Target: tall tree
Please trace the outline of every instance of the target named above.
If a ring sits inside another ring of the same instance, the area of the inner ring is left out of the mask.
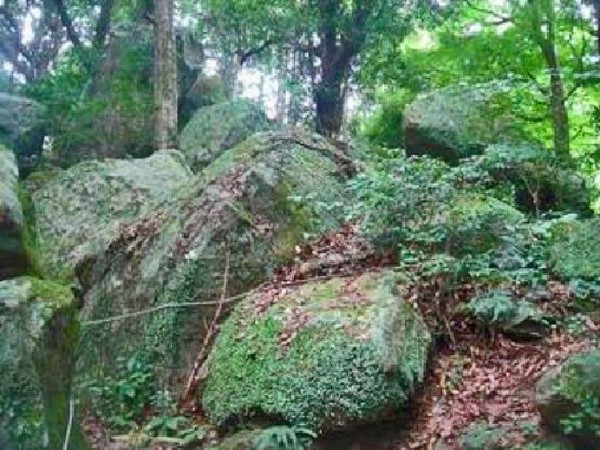
[[[177,148],[177,72],[176,45],[174,25],[174,0],[154,0],[154,29],[155,51],[155,142],[157,150]]]
[[[546,64],[550,80],[548,89],[549,109],[552,120],[554,145],[555,152],[566,159],[570,159],[569,117],[566,104],[567,99],[557,49],[557,35],[558,21],[555,8],[561,7],[553,0],[527,0],[527,4],[522,6],[523,10],[517,20],[517,25],[521,19],[524,31],[537,45]]]
[[[263,53],[273,45],[284,45],[306,55],[311,63],[305,74],[311,82],[316,128],[319,133],[328,136],[336,136],[340,131],[346,94],[350,80],[360,56],[370,45],[387,36],[403,37],[410,31],[412,22],[421,7],[437,3],[432,0],[310,0],[303,2],[292,0],[261,1],[251,0],[206,0],[206,23],[221,36],[225,42],[232,42],[231,46],[241,65]]]

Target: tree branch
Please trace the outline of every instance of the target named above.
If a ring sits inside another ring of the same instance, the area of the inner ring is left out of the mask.
[[[239,63],[242,67],[248,59],[261,53],[276,42],[274,39],[267,39],[264,43],[257,47],[243,52],[239,57],[240,58]]]
[[[92,44],[94,48],[99,49],[103,46],[107,35],[110,29],[110,21],[112,9],[114,4],[114,0],[104,0],[101,5],[100,14],[97,22],[93,39]]]
[[[83,45],[78,34],[75,29],[71,18],[67,10],[63,0],[51,0],[55,7],[58,13],[62,23],[65,28],[68,38],[76,48],[81,49],[83,48]],[[45,0],[45,4],[49,1]]]
[[[487,8],[484,8],[474,5],[471,0],[465,0],[466,5],[472,10],[493,16],[493,17],[498,20],[489,24],[494,25],[499,25],[513,22],[513,18],[509,16],[505,16]]]

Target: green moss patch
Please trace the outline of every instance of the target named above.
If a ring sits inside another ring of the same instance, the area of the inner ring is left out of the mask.
[[[351,281],[338,279],[322,283],[309,283],[274,300],[264,293],[249,297],[240,304],[223,326],[212,353],[209,374],[203,396],[203,406],[213,420],[221,424],[229,419],[251,418],[254,413],[282,419],[288,423],[322,431],[336,427],[375,420],[402,407],[423,376],[430,340],[429,334],[415,309],[392,294],[394,282],[390,273],[368,274]]]

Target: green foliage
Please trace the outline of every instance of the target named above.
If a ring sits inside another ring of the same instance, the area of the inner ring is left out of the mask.
[[[503,447],[501,445],[503,434],[502,430],[484,422],[475,422],[469,426],[459,441],[462,449],[467,450],[498,450]]]
[[[569,360],[561,372],[558,389],[561,395],[576,406],[576,410],[560,420],[564,432],[569,435],[573,434],[577,435],[596,436],[597,440],[600,436],[600,350],[596,349],[582,354]]]
[[[543,317],[539,309],[526,300],[515,300],[511,294],[503,290],[496,289],[477,296],[472,299],[467,303],[463,305],[462,310],[474,318],[489,331],[500,330],[510,331],[526,323],[532,323],[537,324],[542,323]]]
[[[545,272],[546,258],[545,242],[548,232],[545,227],[527,223],[524,216],[508,204],[485,195],[486,191],[468,179],[482,176],[478,170],[468,173],[462,167],[452,168],[441,162],[427,157],[402,157],[395,151],[388,151],[389,157],[375,156],[365,171],[350,181],[349,188],[356,202],[349,206],[348,215],[358,221],[367,237],[384,249],[397,249],[401,264],[419,268],[422,278],[443,274],[456,282],[472,278],[484,279],[491,282],[510,281],[522,284],[532,285],[545,282],[547,276]]]
[[[457,192],[448,178],[449,167],[442,162],[426,157],[377,158],[373,165],[350,181],[349,188],[355,201],[350,207],[349,215],[359,218],[366,233],[379,245],[386,248],[397,248],[402,244],[410,244],[410,247],[430,249],[438,247],[445,237],[442,220],[444,214]]]
[[[312,439],[316,438],[316,434],[306,428],[302,428],[283,426],[274,426],[261,431],[254,443],[254,450],[303,450],[308,448]]]
[[[106,423],[115,429],[122,430],[130,428],[133,424],[140,421],[143,417],[145,408],[151,405],[156,388],[151,366],[143,356],[133,356],[127,361],[120,359],[117,372],[86,380],[81,386],[83,397],[89,401],[89,406],[96,415]]]
[[[162,437],[173,438],[177,440],[179,445],[184,447],[202,442],[207,436],[207,430],[199,425],[191,423],[190,419],[184,416],[172,415],[160,415],[152,418],[149,422],[144,425],[144,431],[151,435]]]
[[[600,219],[591,219],[584,221],[563,221],[553,229],[553,242],[550,248],[550,264],[553,271],[563,279],[585,280],[591,282],[597,282],[600,278],[600,253],[598,249],[600,245]]]
[[[539,216],[543,213],[552,212],[573,212],[585,216],[590,214],[590,192],[586,184],[586,180],[552,152],[531,144],[508,145],[503,144],[489,146],[482,156],[474,158],[466,163],[472,173],[479,173],[480,179],[473,177],[472,181],[478,182],[489,189],[512,193],[516,207],[525,212]]]
[[[27,86],[27,92],[47,107],[54,162],[64,166],[69,166],[82,160],[115,156],[148,156],[152,147],[152,122],[151,118],[153,103],[152,87],[150,83],[151,65],[151,52],[148,42],[137,43],[123,38],[118,38],[119,44],[112,45],[104,58],[100,59],[93,48],[85,51],[71,50],[58,61],[54,72],[43,77],[34,84]],[[93,75],[88,72],[90,65],[98,69]]]
[[[371,145],[382,146],[388,148],[401,148],[404,144],[404,138],[402,130],[403,112],[407,104],[412,100],[413,96],[411,93],[405,90],[400,90],[393,92],[381,92],[378,96],[378,107],[375,113],[369,116],[359,123],[359,135],[364,137]]]

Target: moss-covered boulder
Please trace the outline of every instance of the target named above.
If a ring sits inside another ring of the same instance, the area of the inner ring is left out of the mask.
[[[550,431],[564,435],[573,444],[576,449],[586,450],[596,448],[600,438],[600,349],[594,349],[572,357],[561,366],[546,373],[536,385],[535,400],[542,417],[542,422]]]
[[[268,130],[271,126],[264,112],[259,105],[246,100],[236,100],[216,104],[202,108],[194,115],[182,131],[180,137],[180,149],[186,156],[194,172],[203,169],[226,150],[235,146],[256,132]]]
[[[0,92],[0,142],[8,147],[13,149],[18,157],[18,161],[20,168],[26,171],[32,167],[37,161],[41,153],[44,139],[44,123],[43,123],[45,108],[37,102],[24,97],[16,96]]]
[[[496,144],[488,147],[481,156],[473,159],[475,167],[481,174],[486,176],[485,184],[489,187],[506,191],[513,195],[516,207],[523,212],[535,215],[550,212],[572,212],[584,217],[591,215],[591,193],[586,181],[577,171],[559,158],[552,152],[538,146],[522,144],[518,145]]]
[[[182,154],[175,151],[162,151],[144,159],[130,160],[109,159],[102,161],[86,161],[53,176],[37,190],[30,192],[35,206],[39,256],[39,262],[44,273],[56,279],[72,279],[74,265],[90,256],[103,251],[121,225],[134,221],[176,197],[179,190],[191,181],[191,172],[184,163]]]
[[[76,302],[69,288],[54,283],[32,278],[18,278],[0,282],[0,448],[17,449],[63,448],[70,412],[71,387],[75,363],[75,349],[78,343],[79,327],[77,316]],[[87,448],[74,415],[68,448],[77,450]]]
[[[144,351],[153,362],[158,375],[173,387],[184,381],[188,374],[208,323],[212,320],[226,278],[226,297],[234,296],[265,281],[276,267],[295,257],[295,246],[306,238],[308,233],[317,233],[339,226],[341,216],[320,206],[343,201],[347,165],[343,154],[321,137],[296,130],[258,134],[222,155],[197,178],[171,205],[156,210],[142,219],[121,228],[102,252],[92,254],[78,265],[76,271],[85,295],[84,320],[97,320],[134,311],[159,308],[149,313],[90,326],[90,348],[84,350],[85,367],[111,367],[118,357]]]
[[[25,240],[26,235],[24,214],[19,199],[19,191],[18,170],[15,155],[0,145],[0,280],[10,278],[27,272],[29,266]]]
[[[489,144],[510,138],[510,120],[506,116],[493,113],[493,97],[498,91],[494,85],[469,86],[454,86],[420,95],[406,107],[403,116],[403,131],[405,148],[408,155],[428,155],[440,158],[450,163],[456,163],[458,159],[482,153]]]
[[[214,421],[221,424],[231,420],[246,419],[256,415],[305,427],[321,432],[340,427],[347,427],[380,419],[402,408],[423,378],[431,339],[418,310],[403,300],[396,290],[396,281],[392,272],[366,273],[353,278],[335,278],[328,281],[308,283],[293,289],[273,292],[262,291],[249,295],[236,308],[224,324],[212,351],[202,401],[204,409]]]
[[[597,283],[600,278],[600,219],[580,220],[563,220],[552,228],[553,237],[549,252],[551,270],[565,280],[584,280]]]

